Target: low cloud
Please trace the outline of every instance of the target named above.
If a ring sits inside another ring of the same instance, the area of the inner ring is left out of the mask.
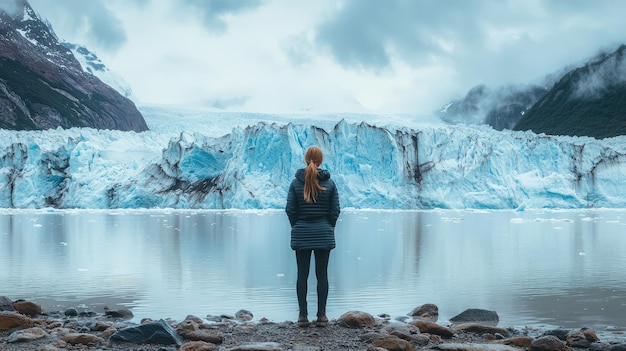
[[[35,11],[44,17],[55,17],[55,25],[63,26],[64,32],[74,32],[83,34],[86,42],[90,42],[99,49],[114,52],[118,50],[127,40],[125,31],[121,22],[117,16],[106,7],[103,0],[57,0],[53,1],[43,0],[30,0],[31,5]],[[140,2],[140,0],[134,0]]]
[[[581,69],[585,72],[579,79],[572,97],[579,98],[593,98],[600,97],[611,88],[620,85],[626,84],[626,46],[621,46],[616,52],[610,53],[600,53],[596,61]]]
[[[227,29],[225,18],[229,16],[251,11],[259,7],[263,4],[263,0],[239,0],[235,1],[229,0],[179,0],[176,5],[187,11],[191,10],[201,17],[202,22],[207,29],[213,32],[222,33]]]

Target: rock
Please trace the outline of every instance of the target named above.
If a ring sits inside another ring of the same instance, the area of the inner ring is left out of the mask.
[[[213,344],[208,342],[198,341],[192,341],[184,344],[179,348],[179,351],[213,351],[216,349],[216,345]]]
[[[47,333],[42,329],[38,327],[33,327],[35,328],[30,328],[22,330],[16,331],[10,334],[7,340],[8,343],[27,342],[34,341],[46,337]]]
[[[524,348],[529,348],[531,344],[534,339],[530,337],[526,336],[514,336],[516,337],[512,337],[500,340],[494,341],[496,343]]]
[[[249,321],[253,319],[253,315],[250,311],[241,309],[243,310],[239,310],[235,315],[235,318],[241,321]]]
[[[84,345],[97,345],[103,342],[103,340],[95,335],[86,333],[71,333],[62,337],[62,340],[69,344],[75,345],[79,344]]]
[[[371,343],[372,341],[373,340],[379,338],[384,338],[389,336],[389,334],[385,334],[377,332],[369,332],[364,334],[363,334],[358,338],[364,342]]]
[[[107,329],[103,331],[102,330],[101,336],[104,338],[108,339],[114,334],[118,331],[118,329],[114,327],[111,327]]]
[[[464,343],[444,343],[436,346],[435,348],[442,350],[449,351],[521,351],[514,347],[506,345],[498,344]]]
[[[99,321],[96,321],[91,327],[90,329],[93,331],[104,331],[108,329],[113,326],[111,323]]]
[[[13,307],[16,311],[20,313],[28,316],[31,317],[38,315],[42,313],[42,310],[40,306],[32,302],[21,300],[19,300],[13,303]]]
[[[160,321],[156,322],[148,323],[133,327],[129,327],[118,331],[110,337],[110,342],[124,342],[133,343],[164,344],[168,345],[175,344],[179,346],[183,344],[183,340],[171,326],[161,319]]]
[[[382,328],[381,327],[381,331],[385,332],[390,334],[395,331],[400,331],[407,334],[419,334],[420,332],[419,328],[411,324],[395,322],[390,322]]]
[[[209,326],[203,323],[201,319],[193,316],[188,316],[185,320],[176,326],[176,330],[180,336],[186,339],[194,341],[203,341],[215,344],[221,344],[225,338],[221,331],[211,330]]]
[[[573,330],[568,333],[566,337],[566,344],[571,347],[584,348],[589,348],[593,342],[599,342],[599,338],[594,330],[587,328],[583,328],[578,330]]]
[[[460,332],[463,332],[479,334],[484,334],[488,333],[495,334],[509,335],[509,333],[506,329],[493,326],[476,323],[465,323],[459,324],[454,326],[453,329]]]
[[[365,312],[359,311],[349,311],[340,316],[337,322],[340,326],[351,328],[360,328],[368,326],[372,326],[376,324],[374,317],[370,314]]]
[[[3,296],[0,296],[0,311],[14,311],[13,304],[12,300],[7,297]]]
[[[64,313],[65,316],[74,317],[78,316],[78,311],[74,308],[69,308],[65,310]]]
[[[532,341],[529,350],[532,351],[568,351],[571,349],[565,345],[563,341],[562,341],[557,337],[553,335],[543,336],[539,337]]]
[[[424,346],[428,344],[430,342],[430,338],[426,335],[419,334],[407,334],[399,330],[395,330],[389,334],[400,338],[412,343],[420,346]]]
[[[188,315],[183,322],[190,321],[197,323],[199,325],[203,324],[204,323],[202,319],[199,317],[192,315]]]
[[[497,325],[499,321],[499,316],[495,311],[491,311],[482,309],[467,309],[461,313],[451,318],[450,321],[454,323],[475,322],[485,322],[493,325]]]
[[[453,329],[446,327],[440,325],[436,323],[418,320],[415,320],[409,324],[415,325],[419,329],[421,333],[426,333],[438,335],[445,338],[450,338],[454,336],[455,332]]]
[[[224,334],[220,331],[214,331],[203,329],[201,330],[185,331],[180,334],[183,338],[194,341],[202,341],[209,342],[215,344],[221,344],[224,340]]]
[[[403,339],[396,337],[390,337],[392,336],[384,338],[380,338],[372,340],[372,344],[377,347],[381,347],[388,350],[393,351],[415,351],[415,346]]]
[[[612,346],[610,350],[611,351],[626,351],[626,344],[617,344],[613,346]]]
[[[425,304],[417,307],[410,312],[409,316],[423,320],[433,322],[437,322],[439,314],[437,305],[429,303],[430,304]]]
[[[0,330],[7,330],[15,328],[21,328],[32,325],[32,320],[24,315],[14,312],[0,311]]]
[[[202,322],[201,320],[199,324],[196,320],[193,319],[187,318],[185,320],[176,325],[176,331],[180,334],[181,334],[188,331],[192,331],[199,330],[199,325],[203,323]]]
[[[256,343],[248,343],[238,346],[229,349],[229,351],[283,351],[279,343],[272,342],[260,342]]]
[[[571,330],[567,329],[552,329],[554,330],[549,330],[544,332],[541,336],[547,336],[551,335],[554,336],[563,341],[566,341],[567,336]]]
[[[130,319],[134,316],[131,310],[126,309],[112,310],[107,306],[104,307],[105,315],[109,316],[113,318],[119,318]]]

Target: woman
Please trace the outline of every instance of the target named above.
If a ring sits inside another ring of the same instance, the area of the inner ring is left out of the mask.
[[[326,305],[329,290],[327,270],[330,252],[335,246],[334,228],[340,213],[340,207],[337,189],[335,183],[330,178],[330,171],[319,168],[323,160],[323,152],[319,147],[313,146],[306,150],[304,160],[306,164],[305,168],[297,170],[295,178],[291,183],[287,197],[286,210],[291,226],[291,248],[295,251],[297,264],[297,281],[296,286],[299,308],[298,324],[303,327],[309,325],[306,297],[311,255],[313,251],[315,258],[315,269],[317,280],[317,288],[318,304],[316,326],[327,326]]]

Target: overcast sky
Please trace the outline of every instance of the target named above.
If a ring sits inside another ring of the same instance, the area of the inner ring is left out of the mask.
[[[351,112],[428,114],[450,100],[461,97],[476,84],[500,85],[529,83],[570,64],[579,62],[604,50],[615,50],[619,44],[626,43],[626,1],[614,0],[248,0],[28,0],[36,12],[50,21],[57,35],[63,40],[84,45],[97,54],[106,65],[131,85],[137,104],[169,104],[224,108],[228,110],[283,113],[301,110]]]

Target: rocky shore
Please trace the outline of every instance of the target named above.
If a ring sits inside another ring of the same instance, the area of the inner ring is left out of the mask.
[[[303,327],[291,321],[276,323],[264,319],[256,320],[251,312],[242,310],[231,316],[227,315],[199,317],[190,315],[184,321],[144,319],[139,323],[130,322],[133,313],[128,310],[81,311],[71,308],[64,311],[43,311],[39,305],[25,300],[13,301],[6,297],[0,297],[0,351],[122,350],[149,351],[256,351],[309,351],[370,350],[374,351],[397,350],[401,351],[426,350],[465,351],[566,351],[570,350],[597,351],[626,351],[626,342],[619,331],[613,332],[615,337],[601,340],[593,329],[583,327],[579,329],[560,329],[540,331],[532,328],[519,329],[498,327],[497,312],[478,309],[469,309],[451,319],[449,325],[438,324],[438,306],[431,304],[419,305],[405,317],[394,319],[387,315],[373,316],[363,311],[348,311],[325,327],[313,325]]]

